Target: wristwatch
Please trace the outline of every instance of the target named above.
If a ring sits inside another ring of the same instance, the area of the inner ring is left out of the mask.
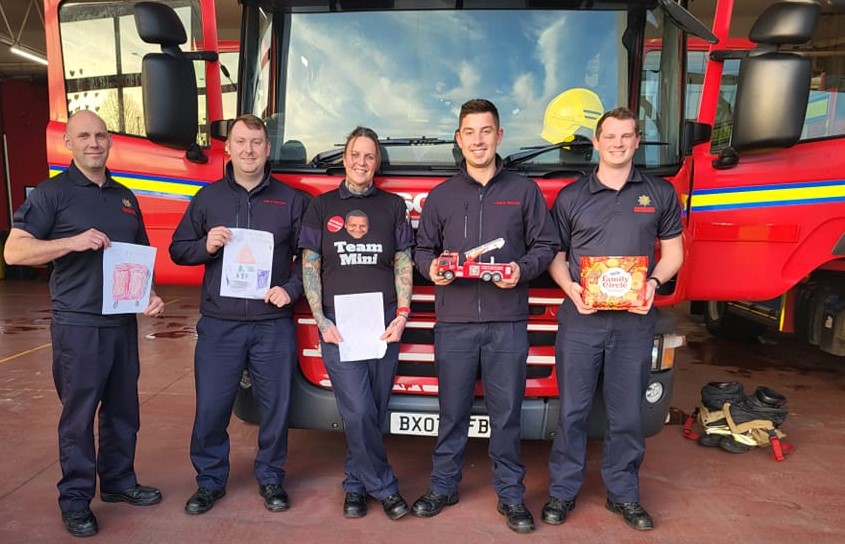
[[[652,275],[647,278],[647,281],[652,280],[656,283],[656,288],[654,289],[660,289],[663,283],[655,276]]]

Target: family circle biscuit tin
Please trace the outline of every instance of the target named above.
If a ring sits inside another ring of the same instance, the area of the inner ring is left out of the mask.
[[[581,272],[581,285],[583,289],[584,301],[586,305],[592,308],[604,310],[625,310],[645,305],[648,258],[644,256],[620,256],[610,257],[590,256],[581,258],[580,264]]]

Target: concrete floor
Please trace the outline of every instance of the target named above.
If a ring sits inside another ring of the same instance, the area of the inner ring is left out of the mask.
[[[688,412],[696,403],[701,385],[712,380],[740,380],[749,388],[765,383],[789,398],[790,415],[783,427],[796,451],[782,463],[773,462],[767,449],[739,455],[703,448],[681,437],[681,426],[671,424],[650,441],[641,475],[643,502],[655,518],[656,530],[638,534],[604,509],[604,492],[599,473],[601,444],[590,444],[588,476],[574,512],[564,526],[553,527],[539,523],[539,511],[546,497],[548,442],[532,441],[523,443],[523,459],[528,469],[526,502],[538,520],[536,532],[522,537],[511,532],[495,510],[496,499],[491,487],[485,440],[470,440],[459,504],[430,520],[407,517],[393,523],[374,502],[366,519],[346,520],[341,516],[343,436],[337,433],[291,430],[287,485],[293,507],[285,514],[265,511],[251,473],[257,429],[234,418],[230,427],[232,474],[227,496],[204,516],[187,516],[182,507],[195,488],[194,475],[187,453],[194,406],[192,363],[193,327],[198,315],[196,288],[160,288],[169,308],[165,319],[140,318],[142,370],[140,383],[142,423],[136,465],[141,483],[162,488],[164,501],[148,509],[93,501],[92,508],[99,519],[99,541],[130,543],[287,541],[291,542],[460,542],[464,544],[513,541],[551,542],[752,543],[811,542],[816,544],[845,542],[845,521],[841,499],[845,486],[845,423],[840,409],[845,389],[845,362],[783,338],[769,338],[757,345],[737,344],[710,338],[701,324],[682,317],[681,328],[690,345],[677,353],[677,378],[673,406]],[[49,300],[45,281],[0,281],[0,544],[72,541],[61,522],[55,485],[59,477],[56,430],[59,408],[50,373]],[[388,453],[409,503],[426,490],[433,438],[387,436]],[[143,338],[154,331],[157,339]]]

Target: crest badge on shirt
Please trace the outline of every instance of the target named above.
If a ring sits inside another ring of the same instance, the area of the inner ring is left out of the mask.
[[[122,201],[122,206],[121,210],[126,213],[130,214],[137,217],[137,212],[132,206],[132,202],[128,199],[124,198]]]
[[[633,208],[634,213],[655,213],[656,209],[652,204],[650,197],[646,195],[640,195],[637,200],[638,205]]]

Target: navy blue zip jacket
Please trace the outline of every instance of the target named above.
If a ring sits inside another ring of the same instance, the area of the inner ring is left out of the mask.
[[[423,277],[430,279],[429,272],[432,260],[445,250],[462,253],[467,250],[501,237],[506,241],[503,247],[483,254],[476,260],[488,263],[493,257],[497,263],[517,262],[520,269],[520,283],[512,289],[501,289],[492,283],[474,279],[457,278],[448,286],[435,286],[435,308],[438,321],[462,323],[523,321],[528,319],[528,282],[546,270],[556,254],[558,246],[557,236],[541,191],[533,180],[503,169],[501,157],[496,156],[497,173],[483,186],[467,173],[465,161],[461,164],[460,171],[434,188],[428,195],[421,213],[414,256],[415,264]]]
[[[308,203],[306,195],[271,177],[269,166],[265,168],[264,178],[254,189],[248,192],[234,181],[232,166],[229,162],[223,179],[203,187],[193,198],[184,216],[175,231],[169,249],[172,260],[179,265],[205,265],[201,294],[200,309],[202,314],[219,319],[238,321],[256,321],[291,316],[293,303],[304,293],[299,262],[293,263],[302,217]],[[225,226],[231,228],[246,228],[271,232],[274,237],[274,247],[271,286],[281,286],[288,294],[293,302],[281,308],[263,301],[220,296],[223,248],[211,256],[206,249],[207,231],[217,226]]]

